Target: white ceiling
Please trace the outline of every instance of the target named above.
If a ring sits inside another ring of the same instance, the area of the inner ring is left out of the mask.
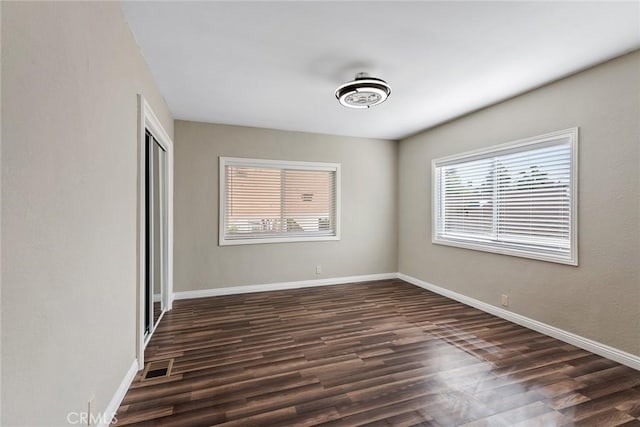
[[[507,98],[574,72],[640,47],[640,3],[588,2],[270,2],[124,2],[122,8],[160,89],[176,119],[343,135],[397,139]],[[352,79],[357,71],[366,71],[389,82],[393,90],[388,102],[369,109],[348,109],[339,105],[333,94],[337,86]]]

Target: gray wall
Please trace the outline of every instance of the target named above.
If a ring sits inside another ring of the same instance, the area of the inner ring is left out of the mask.
[[[500,294],[509,294],[512,311],[640,356],[640,176],[640,53],[636,52],[401,141],[399,151],[399,271],[406,274],[494,305],[500,305]],[[579,267],[570,266],[431,244],[431,159],[567,128],[579,125]]]
[[[86,411],[89,397],[95,395],[97,411],[103,411],[135,358],[136,334],[137,102],[137,92],[146,96],[170,136],[173,131],[172,119],[131,34],[117,2],[89,3],[22,3],[2,2],[2,246],[2,425],[66,425],[68,411]]]
[[[397,268],[397,217],[396,213],[397,143],[392,141],[354,138],[180,121],[175,121],[175,188],[174,192],[175,230],[174,290],[178,292],[240,285],[259,284],[378,273],[396,272]],[[262,244],[218,247],[218,156],[223,156],[306,161],[335,162],[342,164],[342,192],[341,241],[333,241]],[[314,267],[322,264],[322,274],[316,276]]]

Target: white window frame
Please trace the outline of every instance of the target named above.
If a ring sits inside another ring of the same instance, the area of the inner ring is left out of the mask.
[[[230,157],[221,157],[219,159],[219,246],[297,242],[324,241],[335,241],[341,239],[341,228],[340,224],[341,212],[341,164],[334,163],[257,159]],[[336,198],[335,203],[335,236],[307,236],[254,238],[233,240],[231,239],[225,239],[226,220],[225,215],[227,199],[226,182],[226,177],[225,168],[230,165],[234,166],[257,167],[285,168],[318,171],[335,171],[335,194]]]
[[[549,133],[463,153],[432,160],[432,222],[431,227],[432,243],[436,244],[533,259],[576,266],[578,265],[578,127]],[[439,236],[438,231],[438,224],[440,213],[440,184],[437,171],[439,167],[490,157],[499,154],[506,154],[513,152],[523,151],[529,148],[533,149],[560,138],[569,138],[571,149],[570,184],[571,197],[570,204],[570,257],[556,256],[519,249],[500,246],[500,242],[494,242],[490,244],[481,242],[467,242]]]

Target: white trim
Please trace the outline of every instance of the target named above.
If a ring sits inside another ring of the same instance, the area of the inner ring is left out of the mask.
[[[440,245],[474,250],[503,255],[514,256],[522,258],[544,261],[573,266],[578,266],[577,259],[576,261],[530,252],[514,248],[502,248],[498,246],[493,246],[481,243],[477,243],[462,241],[447,240],[436,238],[432,238],[432,243]],[[572,252],[574,252],[574,248],[572,246]]]
[[[219,246],[224,241],[225,219],[225,205],[227,197],[226,182],[226,178],[224,162],[223,158],[221,155],[219,158],[219,179],[218,183],[219,193],[219,212],[218,217],[219,227],[218,234]],[[176,298],[174,294],[174,299]]]
[[[173,207],[174,181],[174,155],[173,142],[154,113],[151,107],[141,94],[139,95],[144,107],[144,111],[145,127],[149,129],[158,142],[166,152],[167,168],[167,231],[166,239],[167,261],[167,288],[165,304],[167,310],[171,310],[172,306],[173,282]],[[144,142],[144,129],[142,129],[142,142]]]
[[[432,203],[431,240],[433,244],[457,247],[505,255],[515,256],[575,266],[578,265],[578,159],[578,126],[537,136],[448,156],[431,160],[431,193]],[[570,172],[571,196],[571,223],[570,228],[571,232],[570,253],[568,257],[530,251],[525,248],[510,247],[508,243],[458,240],[451,237],[439,237],[438,232],[439,226],[438,221],[441,217],[440,194],[440,180],[437,168],[462,161],[474,161],[492,156],[524,151],[531,146],[538,146],[542,144],[551,144],[556,140],[563,137],[568,138],[571,149],[571,168]]]
[[[219,218],[218,242],[219,246],[227,246],[257,244],[284,243],[318,241],[336,241],[341,240],[341,163],[336,163],[258,159],[230,157],[219,156]],[[320,236],[315,235],[290,237],[282,236],[261,237],[241,239],[225,239],[225,213],[227,194],[225,167],[228,165],[235,165],[259,167],[267,167],[283,169],[292,169],[326,171],[335,172],[335,224],[334,235]]]
[[[219,242],[219,246],[251,245],[261,244],[282,243],[304,242],[321,241],[340,241],[340,236],[301,236],[299,237],[282,237],[260,238],[252,238],[233,240],[226,240]]]
[[[436,293],[504,319],[578,347],[635,369],[640,371],[640,357],[623,351],[607,345],[521,315],[458,293],[421,280],[401,273],[397,273],[397,278],[414,285]]]
[[[138,240],[137,244],[138,254],[137,267],[138,271],[137,286],[137,297],[136,306],[137,310],[136,329],[136,351],[137,361],[139,364],[138,369],[143,369],[144,365],[144,334],[143,330],[145,310],[144,304],[145,298],[144,290],[145,282],[145,244],[145,225],[146,217],[145,208],[146,174],[145,170],[146,166],[145,151],[145,124],[144,99],[140,93],[138,96],[138,193],[137,197],[138,207],[138,216],[137,220],[138,236]]]
[[[335,183],[336,187],[335,200],[335,236],[336,240],[340,240],[341,236],[341,167],[339,163],[335,173]]]
[[[280,169],[282,168],[293,169],[326,171],[334,171],[341,166],[339,163],[318,162],[300,161],[277,160],[269,159],[241,158],[235,157],[219,157],[223,160],[225,165],[234,165],[252,167],[268,167]]]
[[[383,273],[379,274],[375,274],[352,276],[321,279],[317,279],[289,282],[284,282],[265,284],[225,287],[191,291],[178,292],[174,293],[174,299],[178,300],[217,296],[259,292],[294,289],[312,287],[364,282],[393,279],[397,278],[397,273]]]
[[[136,325],[136,352],[138,369],[144,369],[144,349],[155,328],[152,328],[146,339],[143,330],[145,309],[144,311],[145,257],[145,202],[144,198],[146,181],[145,170],[145,132],[147,128],[166,152],[167,170],[167,210],[166,251],[167,255],[166,278],[166,290],[163,303],[166,310],[171,310],[173,301],[173,225],[174,159],[173,142],[164,129],[160,121],[154,113],[151,107],[142,95],[138,93],[138,217],[137,221],[138,231],[138,258],[137,305],[138,313]]]
[[[101,422],[97,427],[106,427],[110,425],[110,421],[117,411],[125,396],[130,386],[133,381],[138,370],[138,361],[134,360],[106,408],[101,418]]]

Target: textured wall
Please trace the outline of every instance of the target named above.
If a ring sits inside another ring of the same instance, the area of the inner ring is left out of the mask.
[[[397,142],[392,141],[354,138],[180,121],[175,121],[175,241],[174,288],[175,292],[242,285],[259,284],[378,273],[395,272],[397,268],[396,235],[397,230],[396,183]],[[341,241],[302,242],[229,246],[218,247],[218,160],[220,156],[341,163],[342,185],[341,211]],[[314,267],[322,264],[322,274],[316,276]]]
[[[86,411],[89,398],[95,395],[96,411],[103,411],[135,358],[136,299],[137,139],[137,93],[143,93],[169,133],[173,132],[173,120],[152,79],[117,2],[22,3],[2,2],[2,345],[2,425],[54,426],[67,424],[67,413]]]

